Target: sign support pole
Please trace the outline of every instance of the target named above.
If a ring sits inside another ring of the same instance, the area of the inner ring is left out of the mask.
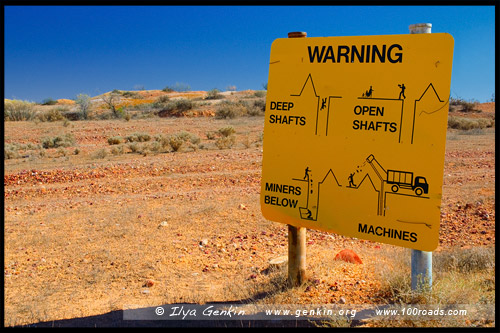
[[[414,290],[431,290],[432,286],[432,252],[423,251],[411,249],[411,289]],[[409,26],[410,34],[431,33],[432,24],[428,23],[423,23],[421,24],[413,24]]]
[[[299,286],[305,281],[306,277],[306,227],[296,227],[288,224],[288,279],[289,283],[292,287]],[[288,32],[288,38],[305,38],[308,34],[305,32]]]

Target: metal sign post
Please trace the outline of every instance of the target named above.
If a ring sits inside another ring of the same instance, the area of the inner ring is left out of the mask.
[[[412,290],[426,289],[430,290],[432,287],[432,252],[416,250],[412,248],[411,253],[411,286]],[[410,34],[431,33],[432,24],[428,23],[421,24],[413,24],[409,26]]]

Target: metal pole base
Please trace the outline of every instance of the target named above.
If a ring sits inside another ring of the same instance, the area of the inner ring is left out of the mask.
[[[411,250],[411,289],[417,291],[430,290],[432,286],[432,252],[421,251],[417,250]]]

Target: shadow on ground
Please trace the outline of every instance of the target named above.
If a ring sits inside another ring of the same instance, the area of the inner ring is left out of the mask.
[[[252,319],[239,318],[235,315],[230,319],[218,319],[214,318],[210,320],[199,319],[203,310],[227,309],[228,303],[218,302],[201,305],[195,304],[168,304],[160,306],[165,310],[164,316],[159,316],[156,311],[158,306],[137,309],[125,310],[118,310],[100,315],[35,323],[27,325],[22,325],[22,327],[315,327],[314,323],[305,318],[299,319],[285,319],[273,316],[273,319],[259,319],[266,316],[262,313],[257,314],[258,320]],[[197,313],[196,319],[189,315],[195,309]],[[174,308],[181,315],[175,316],[171,316]],[[180,318],[187,314],[184,320]]]

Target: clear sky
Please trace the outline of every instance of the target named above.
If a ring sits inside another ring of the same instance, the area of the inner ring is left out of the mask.
[[[306,31],[309,37],[408,34],[410,23],[432,23],[432,33],[447,32],[454,37],[455,43],[451,90],[452,97],[485,102],[492,98],[495,90],[495,6],[187,6],[4,6],[5,27],[4,62],[4,97],[40,102],[45,99],[74,98],[82,92],[93,96],[113,90],[161,89],[179,83],[187,84],[194,90],[225,89],[229,86],[236,86],[238,90],[254,89],[261,90],[268,79],[270,48],[274,39],[287,37],[287,33],[293,31]]]

